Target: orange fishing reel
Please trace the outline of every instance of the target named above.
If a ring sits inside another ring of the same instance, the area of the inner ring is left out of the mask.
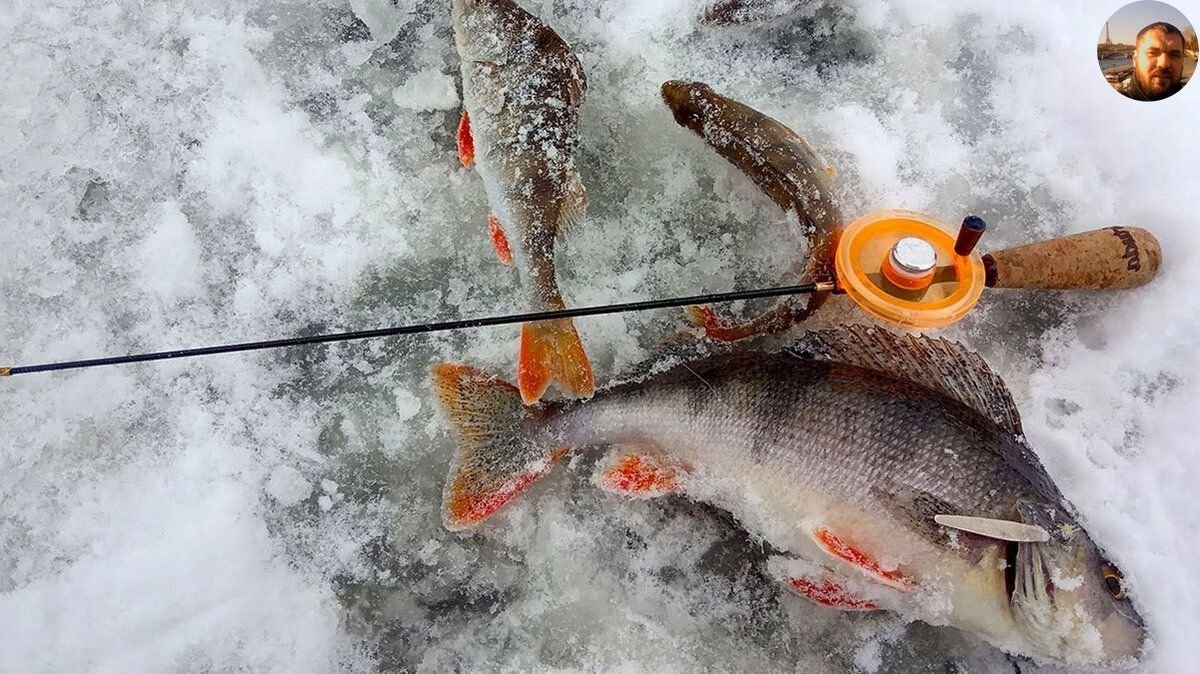
[[[887,210],[861,216],[842,232],[835,254],[836,287],[864,310],[882,320],[913,328],[940,328],[961,319],[976,305],[986,288],[1111,289],[1139,287],[1153,279],[1161,263],[1161,246],[1150,232],[1139,228],[1111,227],[982,255],[974,249],[987,227],[982,219],[968,215],[956,233],[951,227],[931,217],[911,211]]]

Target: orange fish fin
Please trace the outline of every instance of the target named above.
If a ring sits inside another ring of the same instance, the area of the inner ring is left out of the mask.
[[[457,131],[457,146],[459,158],[462,166],[469,169],[474,165],[474,144],[470,126],[469,115],[464,108]]]
[[[912,590],[916,582],[896,569],[885,569],[876,559],[848,543],[825,527],[817,527],[812,530],[812,537],[819,547],[829,554],[851,565],[873,580],[899,590]]]
[[[636,498],[652,498],[678,492],[683,470],[672,462],[649,448],[630,446],[628,447],[616,447],[605,464],[595,475],[595,483],[604,491]]]
[[[560,211],[559,219],[555,232],[556,236],[561,237],[571,230],[585,218],[588,201],[588,197],[580,176],[577,171],[573,171],[568,179],[562,201],[562,207]]]
[[[549,469],[552,463],[567,452],[561,448],[545,446],[534,440],[543,413],[540,408],[524,406],[517,388],[485,372],[464,365],[440,364],[432,368],[434,390],[452,426],[458,445],[443,495],[443,520],[446,527],[454,531],[472,528],[487,519]]]
[[[527,405],[537,402],[553,380],[557,380],[561,389],[572,397],[590,398],[594,391],[594,379],[590,364],[571,319],[557,319],[523,324],[518,360],[518,383],[521,395]]]
[[[694,305],[686,308],[689,318],[693,325],[703,328],[707,337],[719,341],[735,341],[740,338],[737,332],[728,325],[709,305]]]
[[[513,254],[506,236],[503,230],[500,222],[494,212],[489,212],[488,219],[488,227],[490,236],[498,258],[503,265],[513,265]]]
[[[813,578],[805,577],[792,577],[785,580],[787,587],[816,605],[847,611],[872,611],[880,608],[878,604],[868,599],[858,596],[836,580],[830,577]]]
[[[694,305],[686,308],[691,322],[695,325],[704,329],[707,338],[722,342],[732,342],[760,334],[753,324],[733,325],[717,314],[709,305]]]
[[[715,310],[705,305],[687,307],[689,318],[693,325],[704,328],[706,337],[717,341],[731,342],[758,336],[778,333],[805,319],[824,303],[825,299],[823,295],[814,295],[805,300],[807,306],[800,306],[796,300],[786,299],[752,320],[739,324],[735,324],[717,314]]]
[[[869,611],[881,609],[881,599],[863,591],[861,587],[856,588],[853,580],[841,576],[822,566],[783,555],[773,555],[767,561],[768,572],[790,590],[819,606],[846,611]],[[859,580],[859,585],[867,581]]]

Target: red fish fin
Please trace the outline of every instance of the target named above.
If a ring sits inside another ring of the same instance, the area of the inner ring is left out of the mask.
[[[728,342],[743,338],[741,334],[730,326],[710,307],[706,305],[694,305],[686,308],[691,322],[698,327],[702,327],[705,331],[706,336],[711,339]]]
[[[567,183],[566,190],[562,200],[562,206],[557,226],[555,232],[557,236],[561,237],[584,219],[588,202],[588,197],[580,176],[577,171],[573,171]]]
[[[500,222],[494,212],[489,212],[488,219],[488,227],[490,236],[498,258],[501,263],[505,265],[513,265],[513,255],[506,236],[503,230]]]
[[[457,131],[457,146],[459,158],[462,166],[469,169],[474,165],[474,144],[470,126],[469,115],[464,108]]]
[[[604,467],[596,473],[595,482],[604,491],[636,498],[651,498],[666,495],[678,491],[682,470],[664,457],[645,451],[641,447],[618,448],[612,454]]]
[[[884,569],[877,560],[846,542],[828,529],[823,527],[815,527],[812,532],[813,539],[824,551],[858,569],[868,577],[880,583],[899,590],[911,590],[915,585],[915,581],[895,569]]]
[[[443,522],[448,529],[457,531],[470,528],[484,521],[548,470],[553,462],[565,454],[564,449],[543,446],[531,440],[543,413],[541,409],[524,406],[517,388],[486,373],[464,365],[438,364],[432,370],[433,385],[440,402],[449,419],[458,443],[458,447],[443,495]]]
[[[730,342],[757,336],[780,332],[805,319],[825,302],[825,293],[811,296],[806,300],[807,306],[800,307],[794,300],[785,300],[751,321],[735,324],[720,316],[710,307],[705,305],[688,307],[689,320],[696,326],[704,328],[707,337],[717,341]]]
[[[527,405],[537,402],[553,380],[558,380],[561,390],[574,397],[588,398],[594,393],[594,380],[590,364],[574,325],[569,318],[523,324],[518,361],[518,383],[521,395]]]
[[[840,576],[825,567],[799,559],[775,554],[767,560],[768,571],[787,588],[815,604],[844,611],[868,611],[881,609],[881,600],[853,587],[854,581]],[[859,584],[867,581],[860,580]]]
[[[788,588],[812,602],[825,607],[848,611],[870,611],[880,609],[879,605],[868,599],[860,597],[830,577],[815,578],[803,577],[791,577],[784,581]]]

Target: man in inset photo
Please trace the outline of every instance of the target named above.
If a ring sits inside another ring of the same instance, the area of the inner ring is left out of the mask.
[[[1137,35],[1133,57],[1134,68],[1131,74],[1116,87],[1119,92],[1132,99],[1142,101],[1153,101],[1165,99],[1180,91],[1183,85],[1184,51],[1185,38],[1181,30],[1170,23],[1156,22],[1145,27]]]

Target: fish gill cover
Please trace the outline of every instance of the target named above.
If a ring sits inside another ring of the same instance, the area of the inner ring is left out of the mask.
[[[626,501],[593,488],[589,456],[571,460],[471,535],[451,534],[440,525],[440,499],[453,444],[426,377],[431,362],[459,361],[511,376],[516,327],[22,378],[0,385],[0,671],[443,671],[455,669],[810,670],[1011,669],[1008,656],[965,634],[883,615],[833,614],[782,593],[763,568],[768,551],[719,511],[677,499]],[[657,92],[665,79],[699,80],[792,126],[832,163],[846,214],[891,207],[989,218],[988,249],[1116,223],[1152,228],[1168,253],[1162,279],[1142,290],[1105,295],[1018,292],[990,295],[970,318],[946,333],[980,349],[1013,390],[1031,444],[1093,535],[1121,567],[1154,639],[1142,669],[1178,672],[1200,657],[1200,591],[1187,571],[1200,555],[1200,455],[1191,418],[1200,389],[1193,337],[1200,328],[1195,194],[1196,92],[1148,107],[1115,99],[1093,65],[1095,30],[1119,3],[812,2],[770,25],[703,26],[699,1],[525,2],[572,45],[589,76],[576,158],[590,196],[587,220],[560,244],[558,279],[568,304],[580,305],[772,284],[802,252],[781,210],[670,117]],[[520,285],[490,250],[484,191],[455,155],[459,100],[449,3],[379,0],[290,2],[227,0],[202,3],[26,3],[0,17],[0,316],[0,363],[28,362],[519,310]],[[579,319],[598,382],[624,375],[686,324],[681,311]],[[866,319],[831,302],[826,320]],[[1200,16],[1200,2],[1179,1],[1183,13]]]

